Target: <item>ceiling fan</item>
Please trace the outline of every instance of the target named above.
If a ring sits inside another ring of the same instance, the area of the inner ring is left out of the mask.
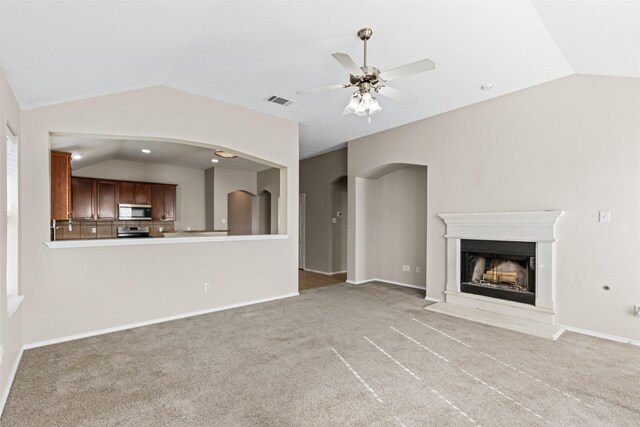
[[[367,116],[371,123],[371,115],[379,113],[382,109],[372,93],[379,94],[394,100],[405,103],[414,103],[419,99],[411,94],[386,85],[388,81],[434,69],[436,64],[428,58],[382,72],[378,68],[367,65],[367,42],[374,32],[369,28],[363,28],[357,32],[358,37],[364,42],[364,65],[360,68],[349,55],[344,53],[333,53],[332,55],[350,74],[348,84],[337,84],[296,92],[299,96],[329,90],[357,87],[342,114],[353,114],[357,116]]]

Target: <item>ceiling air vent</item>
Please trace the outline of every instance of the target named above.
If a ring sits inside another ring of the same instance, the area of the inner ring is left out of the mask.
[[[273,95],[263,100],[273,103],[284,106],[288,106],[294,102],[294,101],[284,98],[280,97],[276,95]]]

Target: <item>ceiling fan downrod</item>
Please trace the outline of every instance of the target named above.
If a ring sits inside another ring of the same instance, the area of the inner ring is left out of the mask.
[[[359,30],[357,34],[360,39],[364,42],[364,67],[367,67],[367,42],[371,37],[373,33],[372,29],[370,28],[364,28]]]

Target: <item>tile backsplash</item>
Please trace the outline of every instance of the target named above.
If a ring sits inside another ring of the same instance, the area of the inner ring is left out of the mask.
[[[150,236],[161,237],[163,232],[169,232],[174,231],[174,221],[105,221],[75,220],[70,223],[72,223],[72,229],[70,232],[68,226],[69,221],[57,221],[56,225],[59,227],[56,232],[56,240],[73,240],[96,239],[110,239],[117,238],[117,228],[120,226],[149,226]],[[160,233],[160,227],[164,229]]]

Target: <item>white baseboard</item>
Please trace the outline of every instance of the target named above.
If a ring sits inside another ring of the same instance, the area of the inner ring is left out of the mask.
[[[640,341],[622,337],[612,335],[598,332],[579,328],[574,327],[565,325],[560,325],[568,331],[609,340],[624,343],[640,346]]]
[[[425,288],[420,286],[394,281],[384,279],[374,278],[373,279],[369,279],[361,281],[353,281],[347,280],[346,282],[350,284],[360,285],[363,284],[374,282],[379,282],[389,284],[406,287],[423,290],[427,291],[426,290]]]
[[[424,299],[430,301],[437,303],[440,302],[444,302],[444,299],[439,299],[426,296],[425,297]]]
[[[214,308],[196,311],[156,319],[139,322],[78,334],[26,344],[22,348],[26,350],[80,339],[141,327],[165,322],[175,320],[237,308],[291,297],[298,296],[298,292],[288,294],[229,305],[222,306]]]
[[[325,272],[325,271],[309,269],[305,268],[304,271],[321,274],[330,276],[338,274],[342,274],[347,273],[347,271],[329,272]]]
[[[1,418],[6,403],[17,372],[24,350],[24,346],[20,351],[12,368],[8,379],[3,390],[2,389],[2,394],[0,402],[0,416]]]

